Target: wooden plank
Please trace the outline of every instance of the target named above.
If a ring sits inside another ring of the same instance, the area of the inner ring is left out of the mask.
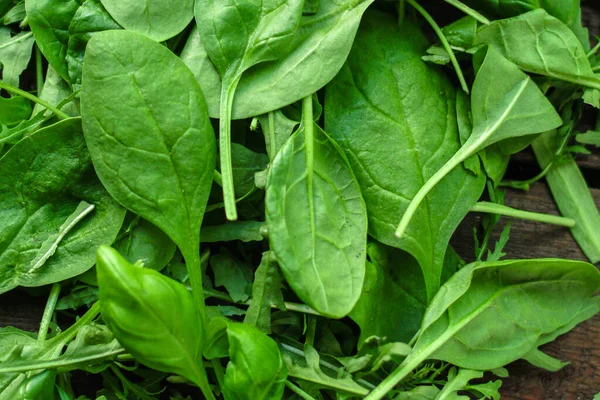
[[[559,359],[572,363],[557,373],[551,373],[535,367],[523,361],[516,362],[508,366],[511,377],[504,380],[502,391],[503,399],[516,400],[591,400],[596,393],[600,392],[600,314],[553,342],[541,348],[542,350]],[[505,249],[508,258],[525,258],[554,257],[587,260],[568,231],[564,228],[528,221],[513,220],[510,239]],[[553,214],[559,214],[546,184],[541,182],[534,185],[529,192],[509,190],[506,196],[506,204],[513,207],[531,211]],[[465,260],[473,261],[473,239],[472,228],[481,223],[481,215],[468,215],[451,242]],[[597,204],[600,208],[600,189],[591,189]],[[507,220],[503,219],[495,231],[495,240]]]

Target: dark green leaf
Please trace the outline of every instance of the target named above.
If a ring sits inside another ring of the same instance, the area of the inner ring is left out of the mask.
[[[235,222],[231,222],[221,225],[206,226],[202,227],[201,232],[202,243],[224,242],[240,240],[244,242],[257,241],[262,241],[264,238],[261,233],[261,228],[266,225],[264,222],[256,221],[239,221]]]
[[[231,252],[223,247],[218,255],[211,256],[209,263],[214,273],[216,286],[224,286],[234,302],[242,302],[248,299],[250,295],[250,286],[252,282],[252,268],[246,263],[235,257]]]
[[[142,219],[131,231],[129,235],[125,236],[121,240],[114,244],[114,248],[126,259],[132,263],[141,261],[144,267],[159,271],[163,269],[172,258],[176,250],[176,246],[167,235],[154,225],[147,221]]]

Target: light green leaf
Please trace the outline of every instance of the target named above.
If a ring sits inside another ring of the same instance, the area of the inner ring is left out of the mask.
[[[11,29],[4,27],[0,27],[0,61],[2,72],[2,80],[11,85],[19,87],[19,77],[27,67],[32,53],[32,47],[35,41],[34,37],[31,32],[23,31],[11,37]]]

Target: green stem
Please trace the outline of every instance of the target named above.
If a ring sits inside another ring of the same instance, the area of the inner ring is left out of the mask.
[[[420,204],[434,187],[438,183],[459,164],[474,154],[483,140],[480,139],[471,144],[468,141],[432,176],[426,182],[416,194],[411,201],[401,219],[395,234],[399,238],[401,238],[405,232],[407,227]]]
[[[596,72],[600,71],[600,65],[592,67],[592,71],[595,72]]]
[[[271,163],[275,157],[277,151],[277,147],[275,131],[275,122],[274,111],[273,113],[272,111],[268,113],[268,120],[269,128],[268,130],[270,150],[269,153]]]
[[[67,114],[61,111],[49,103],[36,96],[4,82],[0,81],[0,89],[3,89],[11,93],[19,95],[28,99],[44,107],[55,114],[55,115],[61,119],[65,119],[70,118]]]
[[[211,364],[215,373],[219,387],[222,388],[224,384],[224,376],[225,374],[224,369],[219,359],[215,358],[211,360]]]
[[[487,25],[491,24],[491,21],[481,14],[475,10],[458,0],[444,0],[449,4],[455,7],[476,20],[481,23]]]
[[[596,54],[600,48],[600,41],[596,46],[587,53],[587,58],[590,58]]]
[[[195,301],[196,306],[205,323],[207,322],[206,315],[204,297],[204,292],[202,280],[203,280],[202,274],[201,259],[198,251],[188,251],[184,256],[186,263],[191,290]]]
[[[35,49],[36,71],[36,83],[37,97],[41,96],[44,84],[43,67],[42,57],[41,52],[39,48],[36,43]]]
[[[440,40],[448,55],[455,70],[462,88],[465,93],[469,94],[469,89],[459,64],[453,51],[440,27],[438,25],[428,12],[421,6],[413,0],[406,0],[407,4],[408,3],[419,12],[432,28]]]
[[[58,299],[60,293],[61,287],[59,283],[54,283],[51,288],[41,321],[40,326],[37,337],[38,341],[42,342],[46,340],[47,335],[50,322],[55,310]]]
[[[317,400],[314,398],[304,391],[299,387],[295,385],[288,380],[286,380],[285,385],[285,386],[301,398],[301,399],[306,400]]]
[[[403,24],[406,12],[406,5],[405,0],[399,0],[398,15],[399,16],[398,23],[399,26],[403,26],[401,25]]]
[[[309,345],[314,347],[314,342],[316,334],[316,327],[317,321],[316,317],[312,315],[308,315],[306,324],[307,324],[306,334],[306,338],[305,343]]]
[[[500,204],[488,202],[478,202],[471,208],[470,212],[479,212],[495,214],[517,218],[527,220],[535,221],[572,228],[577,224],[574,219],[557,216],[520,210],[516,209]]]
[[[239,74],[232,79],[223,79],[220,106],[220,135],[219,139],[220,147],[220,154],[221,172],[223,179],[223,194],[226,218],[231,221],[237,220],[237,213],[233,177],[233,173],[231,147],[231,119],[234,96],[238,84],[241,78],[241,74]]]
[[[221,175],[219,171],[215,170],[214,169],[213,176],[213,180],[215,183],[221,187],[223,187],[222,175]]]
[[[215,400],[215,398],[209,383],[204,365],[201,361],[191,367],[194,378],[193,382],[201,389],[202,393],[207,400]]]
[[[222,203],[217,203],[209,205],[206,208],[205,213],[211,212],[221,208],[225,207],[225,203],[221,202]],[[255,185],[252,189],[241,197],[236,199],[235,200],[236,203],[240,202],[251,196],[257,189]]]

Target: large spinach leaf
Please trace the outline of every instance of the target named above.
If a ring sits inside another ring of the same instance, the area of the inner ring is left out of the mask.
[[[483,370],[498,368],[524,356],[537,347],[540,339],[555,332],[564,332],[563,327],[570,326],[573,319],[580,321],[580,311],[585,310],[600,286],[600,274],[594,266],[585,262],[551,259],[520,260],[484,263],[474,263],[464,267],[443,286],[431,303],[423,319],[420,336],[411,353],[396,370],[391,374],[366,399],[378,399],[424,360],[429,359],[443,360],[464,368]]]
[[[312,100],[309,96],[304,101],[303,125],[288,141],[275,158],[269,173],[265,203],[266,220],[269,232],[269,240],[286,280],[295,292],[304,302],[323,314],[335,318],[339,318],[349,313],[357,302],[361,292],[365,271],[367,224],[367,213],[358,185],[346,158],[336,143],[312,121]]]
[[[56,282],[81,274],[90,268],[95,263],[95,250],[99,245],[112,243],[121,227],[126,211],[115,203],[93,176],[86,173],[90,169],[89,159],[81,130],[81,119],[76,118],[65,120],[41,130],[22,140],[0,159],[0,218],[1,223],[0,248],[0,293],[18,286],[39,286]]]
[[[171,0],[167,1],[159,0],[129,1],[113,0],[100,0],[113,19],[126,29],[143,34],[157,41],[163,41],[172,37],[183,31],[193,18],[193,0]]]
[[[373,12],[365,15],[348,62],[326,90],[325,117],[326,127],[346,153],[359,181],[368,209],[370,234],[383,243],[406,250],[417,259],[423,271],[430,300],[439,288],[444,255],[451,235],[483,191],[484,179],[459,166],[428,198],[426,205],[419,210],[415,223],[401,240],[393,235],[398,213],[402,213],[423,184],[459,149],[459,135],[456,114],[456,90],[449,80],[437,69],[422,61],[420,57],[428,46],[428,42],[415,24],[407,19],[400,28],[391,16]]]
[[[200,227],[212,183],[216,155],[214,133],[208,117],[202,93],[192,74],[178,58],[165,47],[137,33],[116,30],[97,33],[89,42],[83,69],[82,114],[84,118],[84,133],[94,166],[103,184],[117,201],[162,229],[179,247],[186,259],[195,293],[201,285],[199,246]],[[202,309],[201,292],[195,294]],[[156,64],[162,66],[160,70],[155,69]]]
[[[473,87],[471,100],[473,128],[470,136],[462,146],[437,172],[426,181],[412,200],[401,220],[395,235],[401,238],[407,228],[412,217],[418,209],[420,204],[432,189],[460,164],[479,151],[491,145],[507,139],[511,139],[551,130],[562,124],[562,120],[552,105],[532,80],[514,64],[507,60],[493,47],[489,47],[483,63],[479,69]]]
[[[349,52],[362,15],[373,0],[320,0],[317,14],[303,15],[298,28],[290,43],[290,50],[288,54],[276,61],[262,63],[250,69],[244,73],[238,85],[233,102],[232,118],[239,119],[258,115],[275,110],[299,100],[317,91],[330,81],[342,66]],[[206,53],[205,45],[199,36],[191,35],[187,45],[187,49],[182,56],[199,81],[207,98],[209,112],[212,117],[219,117],[219,102],[221,91],[221,80],[218,72]]]

